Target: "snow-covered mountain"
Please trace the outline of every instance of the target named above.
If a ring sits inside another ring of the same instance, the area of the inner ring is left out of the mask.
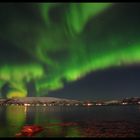
[[[52,103],[53,102],[58,103],[65,102],[74,103],[79,102],[77,100],[73,100],[61,98],[49,97],[24,97],[20,98],[7,99],[3,100],[2,98],[2,102],[9,103]]]

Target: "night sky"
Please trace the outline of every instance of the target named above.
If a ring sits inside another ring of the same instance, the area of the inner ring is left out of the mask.
[[[58,3],[1,3],[0,7],[0,79],[1,97],[13,97],[36,96],[50,96],[66,98],[87,99],[109,99],[139,96],[140,92],[140,29],[140,3]]]
[[[93,72],[82,78],[74,82],[70,83],[65,83],[65,85],[63,89],[58,90],[51,92],[50,93],[51,96],[55,96],[63,98],[89,100],[93,99],[97,100],[104,99],[102,100],[115,99],[127,98],[135,97],[139,97],[140,95],[140,65],[135,65],[133,66],[127,66],[116,68],[114,66],[114,68]]]

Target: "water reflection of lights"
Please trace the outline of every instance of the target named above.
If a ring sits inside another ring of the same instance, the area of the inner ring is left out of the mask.
[[[27,110],[27,106],[24,107],[24,111],[26,114]]]
[[[15,130],[16,132],[18,128],[24,124],[26,117],[26,113],[25,106],[18,106],[14,105],[16,106],[12,105],[14,106],[7,106],[6,109],[6,116],[7,124],[9,125],[13,124],[11,125],[16,125],[16,127],[13,127],[12,129],[13,133]]]

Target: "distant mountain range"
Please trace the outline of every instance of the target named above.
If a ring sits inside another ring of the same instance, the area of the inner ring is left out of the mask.
[[[5,103],[12,104],[22,104],[27,103],[30,104],[28,103],[33,104],[38,104],[36,103],[40,104],[43,103],[41,104],[46,103],[76,103],[80,101],[76,100],[73,100],[61,98],[49,97],[25,97],[21,98],[17,98],[5,99],[0,99],[0,103],[4,103],[7,104]]]

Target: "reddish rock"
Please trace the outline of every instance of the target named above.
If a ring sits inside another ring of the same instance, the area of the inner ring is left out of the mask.
[[[32,136],[44,130],[44,128],[40,126],[36,125],[26,125],[28,126],[23,126],[23,127],[20,132],[21,133],[17,133],[16,135],[17,137],[20,136]]]

